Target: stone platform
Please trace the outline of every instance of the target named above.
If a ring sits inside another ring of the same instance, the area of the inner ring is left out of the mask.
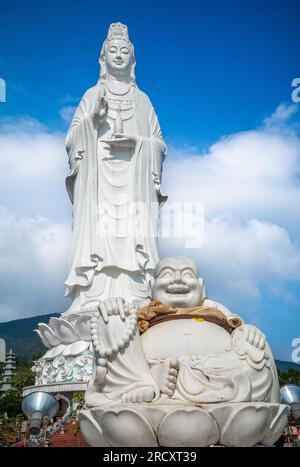
[[[197,407],[172,402],[164,404],[160,401],[146,404],[120,404],[84,410],[79,413],[81,432],[90,446],[99,447],[203,447],[215,445],[234,447],[249,447],[259,444],[267,446],[272,446],[282,433],[284,429],[288,412],[288,406],[282,404],[268,403],[231,403],[205,404]]]

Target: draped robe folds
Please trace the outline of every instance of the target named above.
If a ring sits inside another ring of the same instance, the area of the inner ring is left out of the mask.
[[[160,185],[163,161],[166,154],[166,149],[156,115],[148,97],[135,86],[131,87],[133,110],[130,133],[134,133],[137,138],[137,143],[130,156],[126,156],[126,150],[115,148],[110,150],[100,142],[101,136],[110,139],[113,132],[113,122],[109,120],[97,126],[93,119],[93,113],[101,86],[99,83],[85,93],[75,114],[67,136],[66,145],[71,172],[66,181],[67,190],[73,205],[73,235],[69,273],[65,283],[67,289],[66,293],[73,301],[67,313],[83,311],[91,309],[101,300],[114,296],[121,296],[128,302],[142,302],[150,297],[150,289],[155,266],[158,261],[157,242],[159,215],[159,205],[167,198],[160,193]]]

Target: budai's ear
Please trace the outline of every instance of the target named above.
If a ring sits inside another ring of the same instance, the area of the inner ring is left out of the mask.
[[[206,293],[204,280],[203,278],[199,278],[199,282],[201,286],[202,290],[202,302],[206,297]]]

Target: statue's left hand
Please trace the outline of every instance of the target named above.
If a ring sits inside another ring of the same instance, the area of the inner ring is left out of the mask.
[[[252,325],[248,325],[246,324],[242,326],[242,328],[243,334],[246,341],[251,345],[261,350],[264,349],[266,341],[266,336],[259,329]]]
[[[111,139],[103,139],[99,140],[113,147],[135,147],[137,143],[137,136],[132,134],[114,133],[113,134]]]
[[[135,143],[137,142],[137,136],[133,134],[117,133],[113,133],[113,138],[118,139],[126,139],[131,141]]]

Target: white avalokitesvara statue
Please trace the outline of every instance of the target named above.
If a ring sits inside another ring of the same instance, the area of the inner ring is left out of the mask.
[[[142,419],[146,426],[155,414],[162,419],[153,434],[162,446],[166,437],[176,446],[181,436],[191,435],[190,429],[180,434],[180,423],[187,427],[191,411],[196,420],[193,429],[205,422],[205,427],[198,432],[197,445],[205,445],[219,442],[226,445],[251,445],[259,442],[270,444],[278,438],[285,424],[286,407],[279,404],[279,390],[277,374],[272,354],[264,334],[254,326],[248,325],[222,305],[206,298],[203,279],[199,278],[196,265],[189,258],[173,256],[161,260],[156,267],[151,302],[139,310],[119,297],[101,302],[98,315],[91,319],[91,330],[94,348],[94,372],[86,393],[86,403],[91,409],[80,414],[83,433],[88,437],[91,413],[96,418],[101,435],[98,440],[100,444],[111,441],[111,432],[107,420],[118,419],[121,428],[123,418],[133,417],[140,429]],[[162,421],[171,415],[178,425],[173,434],[169,424]],[[231,425],[225,429],[222,420],[225,413],[231,420]],[[141,443],[153,441],[148,431]],[[122,445],[128,445],[128,435],[124,436]],[[164,427],[163,435],[159,435],[162,422]]]
[[[127,301],[140,303],[150,298],[150,289],[154,268],[158,260],[157,241],[159,206],[168,198],[160,193],[162,164],[166,154],[166,148],[155,112],[149,99],[136,85],[134,48],[128,37],[127,27],[119,23],[110,25],[108,36],[103,45],[100,56],[101,72],[99,82],[85,93],[76,111],[67,136],[66,144],[71,172],[67,180],[67,187],[73,206],[73,238],[69,273],[65,283],[72,302],[67,314],[94,310],[100,300],[115,296],[122,296]]]

